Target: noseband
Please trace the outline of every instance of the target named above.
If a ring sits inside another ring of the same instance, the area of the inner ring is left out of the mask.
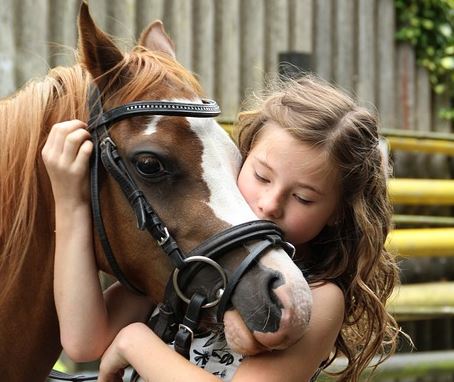
[[[115,277],[130,290],[137,294],[144,295],[143,291],[132,283],[121,270],[111,248],[103,222],[100,205],[99,182],[99,158],[108,173],[116,180],[135,213],[139,230],[147,230],[176,267],[168,283],[166,293],[166,302],[170,293],[174,292],[187,306],[186,314],[183,320],[176,320],[173,310],[169,303],[160,304],[160,315],[154,329],[161,338],[172,337],[178,328],[175,340],[175,348],[187,357],[194,330],[197,328],[200,310],[217,306],[217,321],[221,322],[230,302],[231,296],[241,278],[256,260],[269,248],[281,247],[290,255],[294,254],[294,247],[283,240],[283,234],[279,227],[270,221],[260,220],[245,223],[231,227],[211,237],[185,256],[164,223],[156,213],[134,181],[117,150],[116,146],[109,134],[110,127],[118,121],[135,116],[152,115],[161,115],[204,118],[211,118],[220,114],[220,109],[214,100],[204,100],[200,103],[191,103],[160,101],[140,101],[128,103],[104,112],[101,102],[101,96],[97,87],[92,85],[90,90],[89,107],[90,111],[89,128],[94,144],[91,166],[91,196],[94,224],[106,257]],[[185,296],[183,289],[199,269],[205,266],[211,266],[221,275],[222,285],[214,300],[208,301],[207,296],[196,293],[192,296]],[[249,247],[250,252],[229,278],[221,265],[217,262],[217,258],[231,250],[253,242]]]

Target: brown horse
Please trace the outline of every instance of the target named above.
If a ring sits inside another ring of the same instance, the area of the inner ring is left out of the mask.
[[[0,102],[0,282],[0,379],[10,382],[44,381],[61,350],[57,318],[53,300],[54,209],[52,191],[40,154],[51,126],[60,121],[71,119],[88,120],[87,96],[90,83],[95,82],[101,91],[103,107],[109,109],[138,100],[169,100],[201,103],[201,88],[193,76],[175,61],[173,44],[164,31],[160,22],[155,22],[143,31],[137,46],[130,53],[122,53],[108,36],[96,27],[89,14],[87,5],[83,2],[79,18],[79,63],[72,67],[52,69],[43,80],[32,81],[14,95]],[[235,186],[240,163],[239,152],[227,135],[213,119],[176,116],[135,116],[113,124],[110,134],[135,181],[167,227],[183,252],[187,253],[210,237],[232,226],[256,219]],[[300,337],[309,318],[311,298],[308,286],[300,272],[282,249],[269,249],[241,279],[233,293],[232,302],[257,340],[268,348],[283,348]],[[156,302],[162,301],[173,266],[150,235],[137,229],[135,215],[115,181],[102,171],[101,205],[108,237],[122,272]],[[249,254],[245,246],[223,255],[219,261],[229,274]],[[97,238],[95,244],[97,263],[101,270],[111,272]],[[213,280],[207,294],[215,295],[220,283],[208,273]],[[200,272],[196,279],[205,277],[207,272]]]

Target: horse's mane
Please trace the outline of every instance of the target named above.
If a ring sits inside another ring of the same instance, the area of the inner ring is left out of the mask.
[[[31,81],[13,95],[0,101],[0,273],[2,281],[2,290],[0,294],[0,302],[8,292],[19,272],[28,252],[33,244],[38,205],[40,184],[44,180],[39,178],[38,165],[41,161],[41,150],[52,125],[63,120],[75,119],[88,120],[88,112],[86,103],[88,89],[91,77],[81,63],[70,67],[58,67],[51,70],[44,78]],[[127,102],[137,99],[154,87],[169,81],[182,89],[190,89],[197,94],[201,94],[200,84],[187,70],[166,55],[150,51],[142,47],[136,47],[132,52],[124,55],[124,59],[105,76],[109,79],[109,85],[116,84],[115,91],[111,91],[109,99]],[[52,224],[54,217],[46,216],[47,221],[39,221],[39,224]],[[127,81],[123,77],[128,72]]]

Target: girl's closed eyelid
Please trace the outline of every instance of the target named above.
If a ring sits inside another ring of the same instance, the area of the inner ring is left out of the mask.
[[[266,178],[262,176],[256,171],[254,171],[254,175],[256,179],[260,181],[260,182],[269,183],[269,180]]]
[[[294,194],[295,199],[300,203],[306,205],[308,205],[314,203],[314,201],[306,199],[296,194]]]

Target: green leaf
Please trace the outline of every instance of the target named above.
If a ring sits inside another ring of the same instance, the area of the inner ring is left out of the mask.
[[[440,65],[445,69],[449,69],[453,70],[454,68],[454,57],[445,57],[440,60]]]
[[[452,29],[450,25],[448,24],[443,24],[439,26],[439,30],[442,35],[449,38],[451,35],[452,37]]]

